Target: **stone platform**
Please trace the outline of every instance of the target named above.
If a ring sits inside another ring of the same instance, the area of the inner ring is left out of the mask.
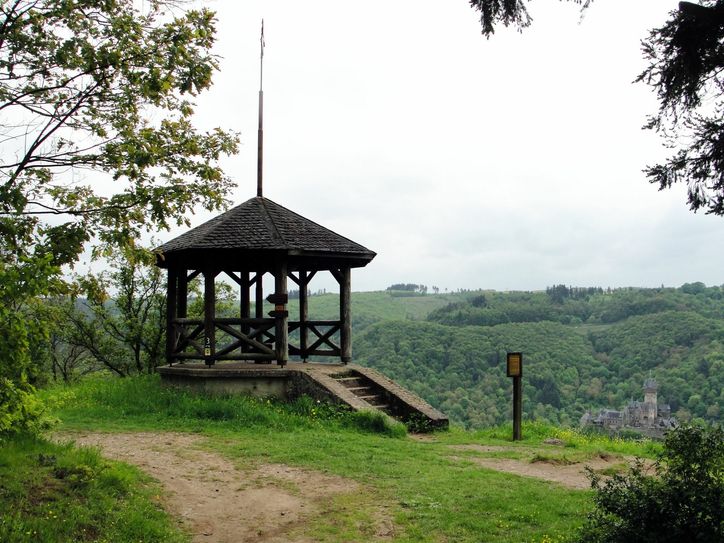
[[[182,387],[213,394],[247,394],[260,397],[272,397],[288,400],[304,395],[314,398],[344,405],[354,410],[376,409],[404,422],[414,422],[416,428],[440,429],[449,427],[448,417],[417,396],[375,370],[354,364],[314,363],[291,362],[283,367],[267,364],[221,362],[209,367],[201,363],[183,363],[157,368],[163,384]]]

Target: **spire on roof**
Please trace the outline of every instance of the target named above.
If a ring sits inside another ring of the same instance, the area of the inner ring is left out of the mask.
[[[260,47],[260,84],[259,95],[258,118],[258,147],[257,170],[257,197],[263,197],[263,60],[265,43],[264,32],[264,20],[262,19],[261,24]]]

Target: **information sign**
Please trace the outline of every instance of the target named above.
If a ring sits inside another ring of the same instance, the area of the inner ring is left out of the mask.
[[[507,377],[518,377],[522,376],[522,353],[518,352],[514,352],[510,353],[507,353]]]

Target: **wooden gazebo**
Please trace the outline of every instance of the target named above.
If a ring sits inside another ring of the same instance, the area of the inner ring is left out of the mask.
[[[166,243],[158,248],[157,265],[168,270],[166,356],[169,364],[186,361],[202,361],[210,366],[221,360],[276,362],[282,366],[295,354],[305,361],[311,356],[338,357],[344,363],[351,361],[351,317],[350,312],[351,268],[366,266],[375,256],[374,252],[264,197],[257,196]],[[340,284],[339,320],[308,320],[308,285],[313,276],[320,271],[329,271]],[[223,273],[240,287],[239,317],[217,317],[216,312],[216,278]],[[188,318],[188,283],[200,274],[203,278],[204,313],[201,318]],[[288,295],[287,278],[297,284],[299,292],[299,320],[290,320],[287,309]],[[268,273],[274,276],[274,292],[264,298],[263,277]],[[274,304],[274,310],[264,315],[264,300]],[[290,333],[296,332],[294,341],[290,342]],[[250,311],[254,300],[254,316]]]

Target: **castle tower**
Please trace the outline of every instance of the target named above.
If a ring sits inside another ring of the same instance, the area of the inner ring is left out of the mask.
[[[657,393],[658,385],[655,379],[650,377],[645,380],[643,387],[644,394],[643,413],[643,417],[651,424],[653,424],[657,416]]]

